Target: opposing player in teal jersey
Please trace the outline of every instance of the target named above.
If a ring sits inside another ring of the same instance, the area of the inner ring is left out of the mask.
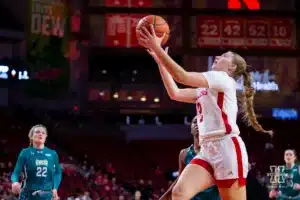
[[[286,164],[281,172],[283,176],[283,181],[285,181],[281,184],[279,184],[279,188],[276,189],[278,190],[272,190],[270,193],[270,198],[275,198],[278,200],[286,200],[291,199],[296,200],[300,200],[300,170],[299,165],[295,164],[296,158],[297,160],[296,151],[292,149],[287,149],[284,154],[284,159]]]
[[[190,162],[196,155],[200,150],[199,141],[198,128],[197,123],[197,119],[196,117],[192,120],[191,129],[191,133],[193,136],[193,144],[189,147],[180,151],[179,158],[179,177],[185,166],[189,164]],[[193,197],[192,200],[220,200],[220,198],[218,190],[216,186],[213,186],[209,188]],[[176,184],[177,178],[167,191],[160,199],[161,200],[171,200],[172,198],[172,190],[175,184]]]
[[[57,190],[58,190],[62,177],[62,172],[58,157],[56,151],[45,147],[45,143],[47,136],[47,129],[42,125],[36,125],[31,128],[28,135],[30,142],[30,146],[22,150],[19,155],[16,163],[15,168],[11,177],[12,185],[12,192],[15,194],[20,194],[20,200],[57,200],[58,198]],[[21,186],[20,180],[20,176],[23,171],[24,175],[24,179]]]

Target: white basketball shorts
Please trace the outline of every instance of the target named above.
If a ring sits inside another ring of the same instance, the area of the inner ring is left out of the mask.
[[[201,149],[199,153],[189,164],[196,164],[201,166],[210,172],[215,179],[216,185],[220,188],[230,188],[235,181],[238,180],[240,186],[244,186],[246,184],[246,180],[248,172],[248,156],[245,145],[243,141],[240,136],[234,135],[227,135],[215,140],[204,140],[201,144]]]

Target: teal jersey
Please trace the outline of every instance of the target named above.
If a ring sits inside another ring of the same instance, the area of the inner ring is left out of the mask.
[[[213,186],[209,188],[193,197],[192,200],[220,200],[220,198],[218,190],[216,186]],[[196,151],[195,153],[194,148],[192,144],[187,150],[186,156],[184,160],[185,165],[188,165],[191,161],[196,155]]]
[[[194,149],[193,145],[191,145],[187,150],[187,151],[184,161],[185,165],[188,165],[195,156],[197,155]]]
[[[13,173],[11,177],[11,182],[19,182],[21,173],[24,172],[24,179],[22,185],[23,191],[29,190],[30,191],[34,191],[38,190],[47,191],[54,189],[58,189],[62,178],[62,172],[57,153],[53,150],[46,147],[42,149],[37,149],[33,147],[29,147],[22,150],[19,155]]]
[[[295,183],[300,184],[300,176],[299,165],[296,165],[296,164],[291,168],[285,167],[283,172],[284,174],[284,183],[279,185],[279,190],[280,190],[282,195],[277,199],[283,200],[284,199],[288,199],[292,198],[293,199],[300,200],[300,191],[298,190],[294,190],[294,188],[293,188]]]

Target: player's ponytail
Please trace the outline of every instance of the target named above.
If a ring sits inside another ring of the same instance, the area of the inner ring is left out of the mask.
[[[240,112],[241,112],[243,116],[243,120],[247,125],[252,126],[255,130],[259,132],[266,133],[272,136],[273,135],[273,131],[269,130],[265,130],[260,124],[257,119],[257,117],[254,110],[254,100],[255,90],[252,86],[252,79],[251,75],[247,70],[247,66],[246,62],[242,57],[235,53],[233,53],[234,55],[234,59],[233,61],[237,66],[235,73],[234,72],[234,77],[237,78],[241,76],[243,77],[243,82],[244,90],[243,94],[239,97],[240,108]]]

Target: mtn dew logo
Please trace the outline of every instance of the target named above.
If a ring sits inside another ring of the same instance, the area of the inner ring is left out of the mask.
[[[250,73],[252,77],[253,82],[252,83],[252,87],[256,89],[254,90],[261,91],[279,91],[279,87],[277,83],[276,82],[275,75],[271,74],[269,70],[265,70],[264,72],[255,71]],[[242,78],[237,81],[237,89],[239,90],[243,90],[243,78]]]
[[[47,36],[51,36],[63,37],[64,35],[65,28],[66,24],[66,18],[64,18],[65,9],[64,8],[64,4],[60,1],[62,0],[53,0],[49,1],[45,0],[32,0],[31,24],[31,33],[36,34],[41,34]]]
[[[53,97],[64,94],[68,88],[69,84],[69,61],[68,56],[69,50],[70,34],[69,9],[68,4],[66,4],[64,0],[29,0],[29,26],[27,29],[27,53],[26,60],[28,65],[30,76],[35,82],[30,85],[29,92],[35,96],[43,97],[51,95]]]

